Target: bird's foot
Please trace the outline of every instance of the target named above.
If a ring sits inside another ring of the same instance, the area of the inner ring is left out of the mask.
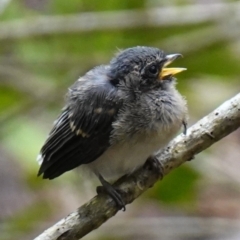
[[[144,168],[155,171],[160,175],[160,179],[164,178],[163,177],[163,168],[160,162],[156,157],[152,156],[148,158],[144,165]]]
[[[99,177],[100,183],[101,181],[102,186],[98,186],[96,190],[98,194],[102,194],[103,193],[107,194],[112,197],[120,211],[122,209],[124,211],[126,210],[125,203],[121,195],[121,190],[114,187],[108,182],[100,175]]]
[[[185,120],[182,121],[183,129],[183,134],[186,135],[187,133],[187,121]]]

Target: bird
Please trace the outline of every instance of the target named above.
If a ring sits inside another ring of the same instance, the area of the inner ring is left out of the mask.
[[[167,54],[159,48],[144,46],[135,46],[120,51],[112,58],[108,64],[95,67],[77,80],[68,90],[66,97],[66,104],[56,121],[37,157],[40,166],[38,176],[42,175],[43,179],[53,179],[72,169],[79,167],[91,172],[98,178],[104,191],[113,198],[118,208],[125,210],[125,204],[118,190],[113,186],[112,182],[144,165],[145,161],[157,151],[167,145],[179,131],[183,125],[185,134],[188,113],[186,99],[176,90],[176,79],[174,75],[187,69],[185,68],[172,68],[166,67],[182,55],[178,53],[174,54]]]

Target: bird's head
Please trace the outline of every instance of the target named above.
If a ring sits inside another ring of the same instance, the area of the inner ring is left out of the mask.
[[[168,68],[166,67],[176,59],[183,55],[179,54],[173,54],[167,55],[161,50],[157,48],[139,46],[137,47],[129,48],[125,50],[120,52],[116,57],[112,59],[110,63],[109,76],[112,83],[116,85],[122,82],[127,81],[134,81],[130,84],[132,84],[143,90],[152,89],[156,87],[165,88],[172,82],[174,75],[183,71],[187,68]]]

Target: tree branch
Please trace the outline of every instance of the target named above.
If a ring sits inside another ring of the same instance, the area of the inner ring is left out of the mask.
[[[189,128],[186,137],[182,134],[177,137],[164,149],[156,154],[156,158],[160,161],[162,168],[162,173],[146,166],[139,169],[129,176],[125,176],[118,180],[114,185],[124,191],[122,195],[124,201],[128,204],[130,203],[158,181],[161,177],[167,174],[173,169],[177,167],[186,161],[193,159],[196,154],[204,150],[213,144],[240,127],[240,94],[239,94],[224,103],[218,108],[190,128]],[[79,239],[100,226],[106,221],[117,213],[118,209],[117,209],[113,200],[108,195],[97,195],[91,200],[44,232],[34,240],[75,240]]]

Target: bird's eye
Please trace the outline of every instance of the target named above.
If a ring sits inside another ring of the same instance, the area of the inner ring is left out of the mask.
[[[156,65],[151,65],[148,70],[150,74],[151,73],[153,75],[159,74],[158,73],[159,69],[158,68]]]

